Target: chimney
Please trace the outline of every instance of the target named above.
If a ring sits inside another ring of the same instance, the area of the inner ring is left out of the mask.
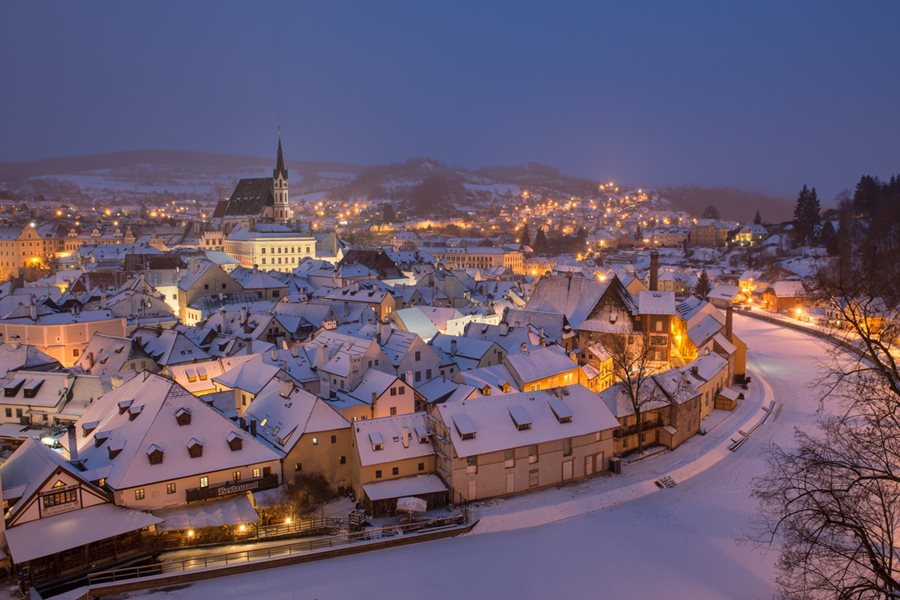
[[[650,252],[650,274],[649,287],[650,291],[658,291],[659,260],[659,255],[658,251],[654,250]]]
[[[401,432],[401,441],[404,448],[409,448],[410,442],[410,432],[408,426],[403,426]]]
[[[324,368],[327,363],[328,358],[327,351],[328,348],[327,345],[323,345],[316,349],[315,361],[315,365],[317,372]]]
[[[455,356],[457,354],[458,348],[458,343],[456,339],[451,339],[450,346],[450,352],[451,356]]]
[[[78,461],[78,453],[76,437],[76,429],[74,423],[70,423],[67,427],[67,433],[69,452],[69,461]]]
[[[32,294],[31,298],[30,311],[30,317],[32,321],[37,321],[37,312],[36,299]]]
[[[246,341],[246,352],[248,355],[252,353],[253,347],[253,338],[248,338],[244,341]]]
[[[698,366],[692,366],[691,369],[691,373],[694,375],[699,377],[699,370]]]
[[[412,371],[407,371],[405,374],[405,381],[408,385],[412,385],[414,380],[414,375]]]
[[[253,437],[257,437],[257,420],[253,418],[250,422],[250,432]]]
[[[729,341],[733,341],[733,307],[729,304],[726,309],[725,334]]]
[[[300,353],[300,347],[296,345],[292,346],[291,346],[290,350],[291,356],[295,358],[299,357]]]
[[[246,306],[242,306],[240,310],[240,325],[244,327],[247,323],[248,319],[248,307]]]
[[[272,361],[277,361],[279,356],[279,352],[277,348],[272,348],[270,351],[270,356]]]
[[[392,328],[389,322],[388,323],[386,318],[380,325],[380,331],[381,335],[382,343],[386,342],[389,338],[392,332]]]
[[[289,380],[284,380],[279,383],[280,390],[280,394],[282,398],[286,398],[290,397],[291,393],[293,392],[294,386],[293,382]]]
[[[373,391],[372,393],[371,391],[371,403],[374,407],[375,402],[376,404],[377,397],[377,393]]]
[[[505,322],[504,322],[500,324],[499,329],[499,333],[502,337],[508,335],[509,331],[509,325]]]

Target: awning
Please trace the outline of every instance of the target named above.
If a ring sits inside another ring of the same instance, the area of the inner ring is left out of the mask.
[[[446,485],[436,475],[430,474],[395,479],[363,485],[363,489],[369,500],[374,501],[420,495],[447,491]]]
[[[258,508],[271,508],[285,503],[289,501],[287,489],[287,485],[282,485],[275,488],[252,492],[253,498],[255,503]]]
[[[427,511],[427,501],[421,498],[415,497],[402,497],[397,499],[396,511],[403,511],[413,513],[423,513]]]
[[[151,514],[127,509],[110,504],[102,504],[28,522],[11,528],[6,531],[6,537],[14,563],[19,564],[36,559],[140,529],[160,523],[160,519]]]
[[[228,525],[250,523],[256,523],[259,518],[251,502],[248,494],[238,496],[226,499],[194,503],[187,505],[153,511],[153,514],[163,521],[157,528],[161,531],[195,529]]]

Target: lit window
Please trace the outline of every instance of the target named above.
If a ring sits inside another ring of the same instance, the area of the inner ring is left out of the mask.
[[[166,493],[170,495],[176,493],[176,483],[172,482],[173,483],[167,483],[166,489]]]
[[[238,470],[233,472],[232,476],[232,480],[235,481],[240,481],[241,479],[241,472],[242,471]]]
[[[252,474],[253,478],[259,478],[261,475],[261,471],[259,468],[255,468],[252,470]]]
[[[201,476],[200,479],[200,488],[207,488],[209,485],[209,481],[208,476]]]
[[[135,499],[137,501],[143,500],[145,497],[145,492],[143,488],[139,488],[134,491]]]
[[[313,437],[312,440],[312,442],[314,446],[318,445],[318,437]]]

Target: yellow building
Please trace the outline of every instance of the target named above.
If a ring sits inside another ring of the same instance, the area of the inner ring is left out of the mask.
[[[469,246],[468,247],[427,248],[428,253],[450,270],[470,268],[487,269],[504,267],[516,274],[526,274],[524,263],[524,255],[519,251],[512,251],[501,248]]]
[[[262,232],[244,228],[236,228],[224,239],[223,250],[238,260],[243,267],[251,268],[255,266],[267,271],[292,272],[304,258],[316,258],[316,239],[306,234],[287,230]]]

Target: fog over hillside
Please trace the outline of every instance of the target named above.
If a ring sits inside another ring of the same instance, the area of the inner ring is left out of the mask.
[[[38,195],[55,199],[84,199],[100,192],[107,196],[112,193],[133,199],[152,194],[167,193],[213,199],[225,196],[240,177],[265,175],[271,168],[272,158],[174,150],[151,149],[57,158],[26,162],[0,163],[0,190],[13,198],[25,200]],[[537,191],[553,197],[579,196],[588,198],[596,189],[599,181],[568,175],[555,168],[537,163],[522,165],[493,165],[470,169],[446,164],[431,158],[415,158],[399,163],[380,165],[361,165],[330,161],[286,161],[291,172],[292,195],[314,194],[323,191],[340,198],[364,197],[386,201],[409,200],[414,189],[430,178],[472,194],[486,196],[515,196],[526,190]],[[791,199],[732,188],[711,188],[699,186],[683,186],[659,189],[660,196],[669,200],[674,208],[699,215],[707,205],[715,206],[724,218],[749,221],[758,209],[768,223],[786,220],[791,217]],[[632,182],[636,188],[641,182]]]

